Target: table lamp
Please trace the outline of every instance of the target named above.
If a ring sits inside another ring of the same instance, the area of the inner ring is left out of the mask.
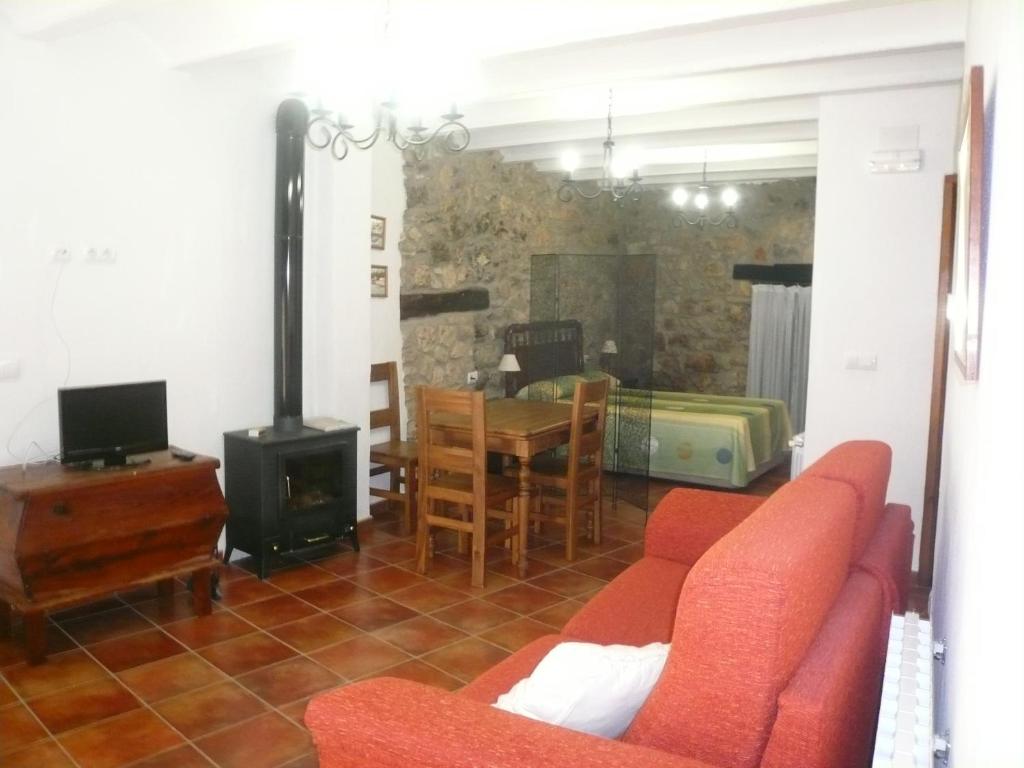
[[[506,385],[508,377],[507,374],[521,371],[521,367],[515,354],[507,353],[502,356],[498,366],[498,370],[506,374]]]
[[[606,339],[602,345],[600,355],[600,366],[602,370],[609,373],[613,373],[615,358],[618,354],[618,350],[616,341],[612,339]]]
[[[514,354],[506,353],[502,357],[499,363],[498,370],[506,373],[513,372],[520,372],[521,370],[517,357]]]

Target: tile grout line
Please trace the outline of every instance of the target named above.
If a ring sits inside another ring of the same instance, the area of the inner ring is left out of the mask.
[[[391,543],[407,541],[407,539],[400,537],[392,537],[390,541],[384,541],[379,544],[368,547],[364,550],[367,556],[379,561],[383,564],[377,568],[370,568],[366,573],[372,572],[387,567],[394,567],[423,577],[426,581],[420,583],[432,583],[440,587],[461,593],[462,598],[447,605],[436,608],[432,611],[423,611],[392,597],[396,593],[418,585],[412,585],[387,592],[383,592],[358,584],[353,577],[357,574],[343,576],[326,568],[320,567],[316,561],[302,561],[302,565],[310,565],[319,570],[331,575],[332,580],[323,583],[324,585],[343,581],[369,593],[365,599],[347,602],[328,608],[323,608],[295,594],[295,592],[314,587],[319,585],[315,584],[292,591],[288,591],[269,581],[263,581],[278,591],[280,595],[260,598],[240,603],[229,607],[221,603],[222,609],[252,627],[254,632],[258,632],[272,638],[294,652],[299,657],[305,658],[339,678],[342,685],[355,681],[331,670],[310,656],[310,653],[317,652],[348,641],[360,636],[369,636],[395,649],[409,657],[397,663],[373,672],[369,672],[355,680],[366,679],[372,676],[380,676],[388,671],[411,661],[416,661],[464,685],[471,681],[463,681],[462,678],[433,664],[425,659],[426,656],[449,647],[459,642],[472,638],[484,643],[504,653],[514,652],[480,636],[478,632],[469,632],[454,624],[446,621],[434,615],[445,610],[477,600],[484,601],[497,608],[508,611],[516,617],[479,631],[481,632],[489,632],[524,618],[528,618],[550,628],[553,633],[559,633],[559,628],[533,618],[537,613],[567,602],[578,602],[583,605],[577,598],[588,593],[585,591],[577,595],[564,595],[535,585],[530,582],[548,575],[562,571],[567,571],[607,583],[607,580],[574,570],[574,566],[586,560],[602,557],[606,557],[617,562],[623,562],[628,567],[629,563],[616,559],[611,555],[638,542],[628,542],[612,550],[597,552],[586,552],[587,556],[573,563],[567,563],[563,565],[553,565],[543,560],[537,561],[552,567],[547,573],[525,579],[513,578],[514,583],[481,595],[476,595],[464,592],[460,589],[449,584],[441,583],[441,578],[447,578],[457,571],[438,576],[433,576],[429,574],[419,574],[413,569],[408,568],[401,564],[409,561],[390,562],[374,556],[372,551],[375,546],[383,546]],[[273,599],[285,594],[289,595],[310,606],[316,612],[310,615],[293,621],[299,621],[324,613],[358,633],[352,638],[312,649],[308,652],[302,651],[273,634],[270,630],[294,622],[285,622],[267,627],[260,627],[249,621],[234,610],[239,608],[266,600]],[[299,727],[304,729],[304,725],[296,722],[293,717],[284,713],[282,709],[306,697],[300,697],[292,701],[283,703],[279,706],[271,704],[256,693],[237,681],[237,677],[233,675],[228,675],[214,665],[210,664],[204,657],[200,655],[199,651],[220,643],[211,643],[205,646],[191,648],[165,629],[167,625],[190,620],[196,617],[186,617],[177,621],[159,624],[136,608],[137,603],[128,603],[118,596],[116,597],[122,605],[113,607],[107,610],[85,615],[81,617],[76,617],[70,621],[89,618],[126,607],[130,608],[132,612],[148,623],[150,627],[136,631],[124,633],[93,644],[94,645],[116,639],[130,637],[155,628],[171,638],[185,649],[183,653],[192,655],[206,665],[216,670],[222,679],[207,686],[202,686],[187,692],[169,697],[161,701],[173,699],[180,695],[185,695],[206,689],[230,680],[251,695],[264,706],[268,707],[268,710],[248,718],[236,722],[202,735],[203,738],[242,724],[270,712],[274,712]],[[396,626],[419,617],[426,617],[462,633],[466,636],[417,654],[410,653],[403,648],[375,634],[377,632],[392,626]],[[374,599],[385,599],[412,611],[418,615],[376,630],[369,632],[334,615],[333,612],[349,605],[353,605]],[[502,590],[525,584],[549,594],[558,599],[555,603],[526,613],[508,608],[487,600],[488,597]],[[110,670],[95,657],[87,647],[74,638],[59,624],[51,618],[51,621],[61,633],[69,637],[73,645],[72,649],[79,648],[85,652],[88,657],[109,673],[118,684],[126,689],[141,704],[142,708],[150,711],[175,732],[184,739],[184,744],[192,745],[207,761],[212,763],[212,759],[196,745],[194,740],[190,739],[167,721],[138,695],[121,681],[114,672]],[[46,726],[41,723],[18,692],[14,691],[18,701],[28,709],[50,737],[75,765],[79,764],[68,754],[59,740],[50,731]],[[133,764],[181,747],[181,743],[162,752],[142,758]],[[292,659],[282,660],[282,661],[256,668],[252,672],[263,669],[269,669]],[[297,759],[297,757],[285,759],[284,765]],[[499,560],[495,560],[494,564],[504,562],[508,558],[503,558]],[[447,554],[449,550],[445,548],[437,554]],[[238,638],[229,638],[219,642],[228,642]],[[540,548],[551,546],[553,542],[541,546]],[[60,690],[66,690],[74,686],[68,686]],[[154,663],[162,659],[157,659],[148,663]],[[79,729],[71,729],[67,734]],[[318,695],[319,691],[311,695]],[[94,724],[87,724],[84,728]],[[147,599],[140,602],[149,602]],[[145,666],[145,663],[137,666]],[[466,563],[467,569],[470,564]],[[245,576],[241,578],[249,578]],[[36,744],[40,742],[32,742]]]

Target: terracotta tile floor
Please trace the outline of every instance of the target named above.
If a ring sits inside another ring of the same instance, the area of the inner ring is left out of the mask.
[[[530,568],[524,582],[502,549],[489,550],[487,584],[482,590],[470,587],[468,558],[456,552],[454,536],[437,535],[432,567],[426,578],[415,574],[413,537],[399,538],[396,521],[384,512],[361,529],[362,552],[343,551],[277,571],[262,583],[239,561],[223,571],[222,596],[211,617],[195,618],[185,588],[166,602],[157,600],[154,590],[142,590],[63,612],[51,617],[51,656],[38,668],[24,665],[18,627],[12,640],[0,640],[0,766],[87,768],[225,766],[276,768],[317,765],[312,743],[301,719],[309,699],[320,692],[358,679],[389,675],[455,690],[539,635],[557,632],[590,596],[642,554],[644,511],[621,501],[605,507],[606,538],[600,547],[581,540],[577,562],[566,563],[560,528],[532,537]],[[672,485],[651,483],[651,508]],[[779,484],[770,478],[750,490],[767,494]]]

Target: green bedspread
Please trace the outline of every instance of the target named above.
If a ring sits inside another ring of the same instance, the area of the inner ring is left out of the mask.
[[[650,475],[654,477],[726,487],[744,487],[755,477],[781,460],[793,434],[785,402],[777,400],[663,391],[651,391],[614,388],[610,394],[605,443],[605,465],[608,470]],[[575,376],[566,376],[550,382],[537,383],[519,393],[520,397],[571,402]]]

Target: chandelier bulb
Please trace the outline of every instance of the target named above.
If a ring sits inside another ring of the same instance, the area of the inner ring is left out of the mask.
[[[564,151],[561,157],[561,163],[562,167],[567,173],[571,174],[579,168],[581,159],[579,153],[574,150],[571,149]]]
[[[689,198],[689,194],[685,188],[681,187],[676,187],[671,194],[671,199],[674,204],[679,207],[683,207]]]
[[[728,208],[731,209],[735,207],[739,200],[739,192],[733,187],[726,187],[721,194],[721,200],[723,205]]]
[[[694,202],[697,208],[702,211],[706,209],[709,202],[709,198],[706,192],[703,189],[695,195]]]

